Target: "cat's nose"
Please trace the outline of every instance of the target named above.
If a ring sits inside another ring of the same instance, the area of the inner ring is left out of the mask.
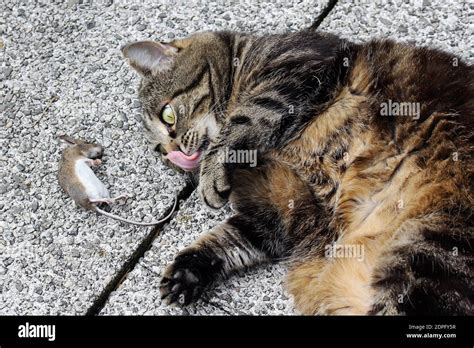
[[[154,149],[155,152],[160,153],[164,155],[167,155],[167,152],[164,147],[160,144],[159,144],[155,146]]]
[[[149,149],[153,150],[153,153],[157,154],[161,154],[165,156],[170,152],[178,150],[180,150],[180,148],[174,143],[163,144],[159,143],[158,144],[154,143],[156,144],[151,144],[151,148]]]

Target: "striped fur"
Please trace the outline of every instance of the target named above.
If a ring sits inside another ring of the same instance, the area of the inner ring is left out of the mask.
[[[448,53],[382,40],[356,45],[332,35],[306,30],[296,33],[260,36],[229,32],[203,33],[170,43],[178,52],[172,55],[172,67],[155,72],[146,66],[138,69],[143,75],[140,92],[145,111],[144,123],[149,139],[163,154],[179,148],[185,151],[205,150],[199,172],[199,193],[208,206],[219,208],[230,199],[237,214],[212,230],[180,253],[164,273],[161,288],[163,298],[171,302],[189,303],[197,299],[204,289],[217,279],[262,262],[286,260],[290,266],[287,285],[301,314],[473,314],[473,169],[474,69]],[[242,164],[224,163],[219,156],[223,149],[258,151],[258,165],[254,168]],[[164,102],[184,107],[174,130],[166,130],[157,116]],[[391,102],[418,105],[419,113],[397,117],[384,115],[382,108]],[[363,253],[360,258],[326,253],[331,248],[353,247]]]

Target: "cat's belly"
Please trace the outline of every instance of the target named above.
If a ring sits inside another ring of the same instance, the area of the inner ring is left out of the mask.
[[[83,161],[77,161],[75,170],[79,180],[85,189],[87,196],[91,199],[97,199],[110,198],[110,194],[105,186],[95,175],[90,167]]]
[[[417,203],[411,195],[406,192],[406,187],[420,175],[415,159],[405,154],[399,155],[390,154],[388,150],[384,160],[368,163],[365,168],[349,168],[341,179],[337,197],[336,209],[344,219],[347,233],[354,237],[369,236],[374,236],[380,233],[384,233],[389,229],[396,229],[397,225],[403,220],[408,208]]]

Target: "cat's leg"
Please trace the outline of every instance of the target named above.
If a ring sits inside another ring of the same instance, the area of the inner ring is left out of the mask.
[[[236,171],[235,186],[230,199],[237,214],[201,237],[189,247],[179,253],[175,260],[165,271],[161,286],[161,295],[170,302],[176,302],[181,295],[183,304],[195,300],[206,286],[216,279],[265,261],[276,260],[287,257],[298,247],[316,249],[326,244],[326,238],[330,238],[330,234],[317,234],[316,229],[320,226],[327,226],[323,216],[323,210],[303,181],[285,165],[274,163],[270,163],[251,170],[240,170]],[[308,232],[313,232],[309,238]]]
[[[237,215],[217,226],[197,240],[190,246],[180,252],[175,258],[174,262],[166,268],[160,285],[161,297],[169,304],[179,301],[182,304],[186,305],[195,300],[200,296],[205,287],[218,278],[224,278],[235,272],[269,260],[268,254],[255,246],[253,241],[245,236],[249,231],[242,233],[242,229],[250,227],[245,225],[243,217]]]

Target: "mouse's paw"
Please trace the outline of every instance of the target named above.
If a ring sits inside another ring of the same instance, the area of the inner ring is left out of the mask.
[[[125,202],[129,199],[133,197],[131,194],[122,194],[120,195],[115,197],[111,199],[113,201],[111,202],[121,201],[125,201]]]
[[[89,158],[85,160],[85,163],[89,165],[91,167],[95,167],[99,166],[102,162],[102,160],[98,159],[91,159]]]
[[[99,204],[104,204],[109,205],[113,203],[113,200],[109,198],[102,198],[98,199],[92,199],[88,200],[92,203]]]

